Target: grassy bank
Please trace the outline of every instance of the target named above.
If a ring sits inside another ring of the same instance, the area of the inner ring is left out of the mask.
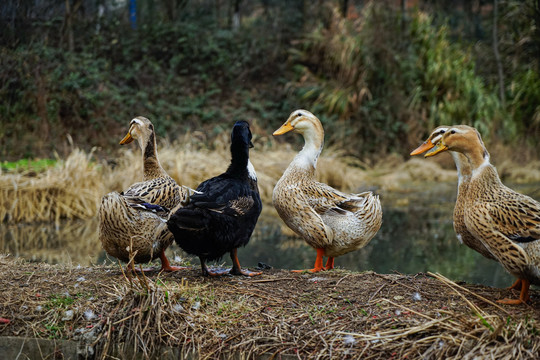
[[[0,284],[4,290],[0,295],[0,317],[9,320],[0,325],[0,336],[75,340],[81,348],[99,358],[107,358],[107,354],[130,354],[134,352],[149,357],[167,347],[179,348],[182,353],[195,352],[202,359],[215,359],[240,354],[248,358],[264,355],[270,358],[289,355],[301,358],[426,359],[457,359],[489,356],[498,359],[535,359],[540,349],[539,325],[540,292],[532,290],[532,305],[498,306],[491,299],[512,295],[510,291],[469,284],[456,284],[437,274],[418,274],[414,275],[363,273],[338,270],[317,274],[294,274],[280,270],[265,270],[262,276],[250,279],[243,277],[205,278],[200,276],[198,267],[172,274],[151,273],[146,277],[123,273],[119,267],[111,266],[77,267],[29,263],[3,256],[0,260]]]
[[[98,157],[92,152],[87,153],[75,148],[66,159],[57,158],[52,166],[44,167],[40,161],[35,168],[24,167],[18,170],[3,170],[0,174],[0,219],[7,223],[50,221],[58,222],[62,219],[87,219],[95,216],[102,196],[111,191],[122,191],[134,183],[141,180],[142,164],[140,149],[134,144],[120,150],[116,156],[112,156],[107,160]],[[415,158],[404,161],[399,157],[386,156],[375,163],[364,163],[353,157],[343,155],[341,149],[329,148],[324,151],[318,162],[318,179],[344,191],[358,192],[370,189],[377,191],[399,191],[403,184],[426,181],[452,181],[457,179],[454,164],[449,156],[442,156],[434,160]],[[229,138],[224,133],[210,148],[195,134],[189,134],[180,142],[159,144],[159,157],[162,165],[178,183],[195,188],[201,181],[224,172],[230,161]],[[257,171],[261,196],[267,212],[273,212],[271,201],[273,187],[301,146],[298,142],[291,145],[278,143],[268,137],[255,137],[255,148],[251,150],[251,159]],[[532,161],[526,166],[514,163],[511,156],[505,156],[496,163],[503,180],[513,182],[540,182],[540,162]],[[505,154],[501,149],[495,153]]]

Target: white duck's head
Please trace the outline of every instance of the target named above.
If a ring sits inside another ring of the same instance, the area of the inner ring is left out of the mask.
[[[307,110],[300,109],[292,112],[285,123],[273,133],[274,136],[281,135],[291,131],[301,134],[303,136],[305,143],[304,147],[301,152],[297,155],[294,162],[296,166],[305,167],[316,167],[317,160],[322,150],[324,142],[324,131],[321,122],[317,117]]]
[[[324,135],[324,131],[320,120],[313,114],[306,110],[300,109],[292,112],[285,123],[273,133],[274,136],[281,135],[291,131],[302,134],[306,141],[308,138],[315,139],[319,139],[323,143]]]

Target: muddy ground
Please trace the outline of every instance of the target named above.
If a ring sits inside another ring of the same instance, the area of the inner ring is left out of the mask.
[[[288,358],[437,359],[491,358],[496,359],[536,359],[540,353],[540,290],[532,289],[531,304],[515,306],[495,304],[496,299],[519,296],[516,291],[492,288],[485,286],[453,282],[437,274],[378,274],[371,272],[358,273],[339,269],[313,274],[304,273],[298,274],[276,269],[264,269],[262,275],[252,278],[233,276],[214,278],[201,277],[198,265],[173,273],[150,272],[143,276],[124,272],[120,266],[76,267],[27,262],[8,256],[0,256],[0,337],[38,338],[75,341],[81,358],[131,358],[135,352],[139,358],[165,358],[164,352],[173,352],[175,358],[191,353],[202,359],[227,358]],[[60,348],[53,354],[42,351],[41,358],[65,358]]]

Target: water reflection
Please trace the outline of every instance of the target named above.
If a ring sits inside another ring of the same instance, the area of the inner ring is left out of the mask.
[[[35,262],[44,262],[52,264],[59,263],[89,265],[95,261],[97,253],[101,247],[98,240],[96,231],[97,227],[97,219],[88,221],[75,221],[63,222],[57,226],[53,224],[1,224],[0,229],[0,251]]]
[[[370,270],[380,273],[390,273],[396,271],[401,273],[438,272],[452,279],[501,287],[509,286],[513,280],[496,262],[486,259],[457,241],[452,224],[452,214],[455,197],[455,184],[443,184],[405,188],[399,193],[382,194],[383,210],[383,226],[374,239],[364,249],[336,258],[336,266],[357,271]],[[97,237],[97,220],[62,223],[59,227],[48,225],[1,225],[0,230],[0,251],[31,260],[52,263],[64,263],[85,265],[116,261],[104,254]],[[243,266],[253,267],[262,262],[276,268],[291,269],[312,268],[316,252],[297,237],[283,235],[281,219],[271,216],[265,216],[260,219],[249,246],[239,250],[239,257]],[[540,186],[536,185],[516,187],[520,191],[537,198]],[[174,244],[167,250],[169,258],[188,257]],[[230,266],[230,261],[226,255],[222,262]],[[198,259],[193,258],[190,263],[199,266]]]

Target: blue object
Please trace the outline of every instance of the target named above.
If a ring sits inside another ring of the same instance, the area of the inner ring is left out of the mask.
[[[130,0],[129,10],[130,16],[130,18],[131,28],[135,30],[137,27],[137,11],[136,0]]]

